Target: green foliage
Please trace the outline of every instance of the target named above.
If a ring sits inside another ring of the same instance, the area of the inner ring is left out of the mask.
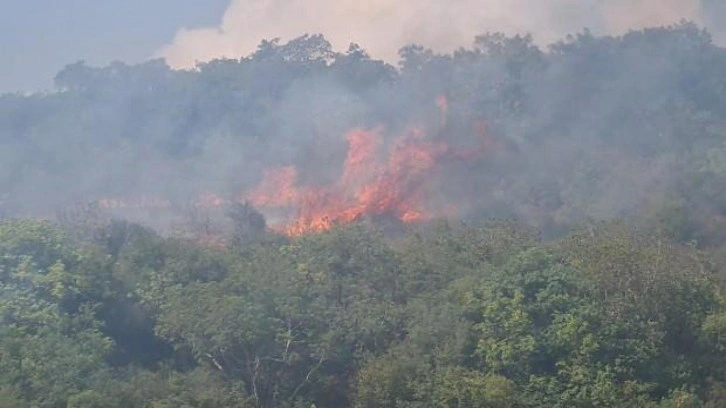
[[[4,387],[15,389],[17,393],[34,406],[49,407],[57,406],[74,393],[84,389],[91,382],[93,373],[104,367],[104,358],[113,346],[111,341],[100,333],[98,323],[93,318],[91,311],[85,309],[75,316],[64,314],[56,304],[49,303],[35,297],[29,292],[15,287],[2,285],[0,289],[0,313],[2,325],[0,329],[0,370],[3,374],[0,383]]]
[[[533,231],[511,222],[495,222],[476,227],[437,226],[392,239],[360,225],[344,226],[292,240],[264,240],[213,248],[184,239],[159,236],[130,224],[113,223],[93,240],[80,242],[53,224],[13,220],[0,224],[5,272],[0,292],[0,395],[8,404],[56,407],[137,406],[160,407],[286,406],[497,407],[573,406],[692,407],[713,405],[722,399],[719,382],[726,381],[726,334],[721,284],[706,253],[625,224],[589,224],[556,241],[542,241]]]

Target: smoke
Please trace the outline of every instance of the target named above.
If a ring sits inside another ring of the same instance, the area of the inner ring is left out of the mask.
[[[125,217],[168,230],[188,214],[222,214],[230,202],[246,199],[278,169],[295,168],[291,190],[303,207],[322,195],[325,209],[346,209],[358,191],[399,191],[385,204],[405,202],[408,206],[394,208],[401,220],[420,210],[430,216],[474,220],[495,216],[516,218],[553,232],[585,219],[612,219],[658,210],[667,195],[681,197],[680,186],[690,182],[691,173],[701,171],[703,158],[726,156],[723,140],[725,49],[712,47],[694,24],[682,24],[616,39],[598,37],[598,31],[612,32],[687,16],[714,16],[715,4],[660,2],[659,12],[648,13],[644,1],[626,11],[625,2],[588,3],[559,0],[497,2],[484,0],[468,14],[459,7],[428,6],[409,19],[399,4],[376,3],[331,5],[326,19],[313,19],[296,3],[259,3],[256,13],[245,14],[240,2],[231,5],[222,28],[185,32],[199,48],[182,47],[180,42],[170,48],[191,61],[217,57],[222,46],[231,57],[253,50],[259,39],[281,36],[283,40],[253,58],[202,64],[194,71],[174,70],[159,60],[132,66],[120,63],[94,69],[81,63],[69,65],[55,77],[59,92],[50,95],[0,96],[0,215],[44,215],[77,203],[96,202]],[[413,51],[400,71],[355,53],[337,55],[330,64],[319,63],[320,48],[328,46],[320,36],[299,37],[302,32],[322,31],[340,48],[355,40],[375,54],[394,56],[400,45],[415,43],[443,50],[470,45],[473,35],[490,31],[534,31],[540,40],[554,41],[586,24],[594,32],[552,49],[532,47],[528,39],[483,36],[476,45],[487,52],[461,52],[445,59]],[[346,136],[356,129],[375,132],[381,140],[371,161],[376,167],[358,181],[367,188],[349,192],[345,169],[351,150]],[[410,157],[435,157],[436,166],[422,170],[396,155],[400,146],[409,147]],[[287,213],[271,205],[261,209],[272,227],[286,221]],[[702,195],[724,190],[716,177]],[[457,21],[456,25],[425,25],[426,21]],[[378,216],[391,205],[378,207],[364,214]],[[391,178],[397,188],[378,188]],[[689,199],[695,206],[713,199]],[[315,20],[317,25],[308,31],[306,23]],[[264,17],[271,25],[256,24]],[[285,26],[285,17],[297,26]]]
[[[233,0],[225,13],[219,26],[180,30],[172,42],[157,52],[174,68],[190,68],[198,61],[206,61],[221,57],[238,58],[254,51],[262,39],[280,38],[285,41],[306,33],[323,33],[337,50],[344,50],[353,42],[361,45],[374,57],[393,62],[397,61],[397,53],[401,46],[416,43],[444,53],[471,43],[475,36],[488,32],[502,32],[506,34],[531,33],[538,44],[547,44],[588,27],[594,34],[620,34],[630,29],[671,24],[685,18],[702,25],[710,24],[715,34],[719,33],[715,26],[719,20],[711,16],[713,6],[697,0],[432,0],[424,2],[408,0]]]

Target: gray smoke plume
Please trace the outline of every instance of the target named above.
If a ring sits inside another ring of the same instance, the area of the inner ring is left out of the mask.
[[[470,43],[475,36],[485,32],[502,32],[506,34],[532,34],[539,45],[546,44],[587,28],[595,34],[621,34],[631,29],[671,24],[684,19],[708,26],[718,39],[724,39],[719,27],[724,18],[717,18],[725,9],[718,1],[683,0],[431,0],[423,2],[415,0],[233,0],[218,26],[179,30],[173,42],[157,52],[174,68],[190,68],[198,61],[206,61],[219,57],[237,58],[252,53],[262,39],[281,38],[284,42],[305,33],[323,33],[336,50],[345,50],[351,42],[361,44],[373,57],[396,63],[398,48],[413,42],[440,52],[448,52]]]

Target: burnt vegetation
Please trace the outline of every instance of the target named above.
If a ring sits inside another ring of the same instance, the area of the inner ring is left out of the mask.
[[[398,68],[369,57],[359,45],[337,54],[322,36],[304,36],[287,43],[266,40],[251,57],[200,64],[195,71],[173,71],[161,61],[93,68],[79,61],[56,75],[57,93],[0,96],[0,407],[631,407],[721,407],[726,405],[726,314],[724,262],[726,242],[726,50],[713,45],[708,33],[685,21],[678,25],[631,32],[621,37],[597,37],[585,31],[546,48],[536,47],[529,37],[486,34],[453,54],[441,55],[414,45],[403,48]],[[424,201],[434,215],[419,223],[405,222],[385,212],[361,215],[356,221],[293,237],[270,228],[280,215],[242,200],[212,207],[196,205],[196,197],[211,192],[226,198],[255,187],[268,169],[295,166],[299,183],[326,184],[340,178],[348,147],[343,136],[352,129],[385,128],[384,139],[405,132],[413,122],[423,126],[427,143],[445,143],[460,154],[428,173]],[[103,206],[113,198],[150,205]]]

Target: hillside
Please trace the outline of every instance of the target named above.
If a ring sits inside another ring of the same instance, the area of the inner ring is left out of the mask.
[[[56,75],[56,93],[0,96],[0,407],[655,407],[720,407],[726,405],[726,274],[726,49],[714,46],[708,33],[686,22],[675,26],[633,31],[621,37],[596,37],[585,31],[542,49],[529,38],[487,34],[452,54],[441,54],[413,45],[402,48],[397,68],[370,58],[360,46],[338,54],[322,36],[303,36],[288,43],[266,40],[252,56],[199,64],[196,70],[172,70],[163,61],[91,67],[81,62],[69,65]]]

